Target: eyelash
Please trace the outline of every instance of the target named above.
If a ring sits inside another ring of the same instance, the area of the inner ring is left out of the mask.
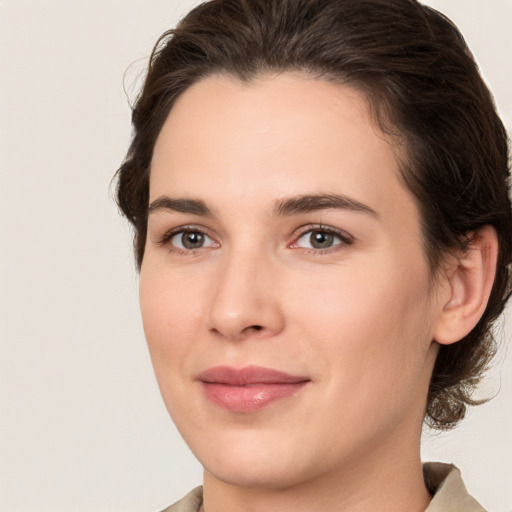
[[[203,249],[206,247],[202,247],[195,249],[182,249],[178,247],[174,246],[170,243],[175,236],[189,232],[190,233],[196,233],[204,236],[214,241],[214,238],[208,234],[208,232],[203,228],[199,228],[198,226],[190,225],[182,226],[170,230],[165,233],[156,241],[159,246],[164,246],[168,247],[169,251],[175,253],[179,255],[192,255],[196,254],[198,249]],[[215,242],[215,245],[218,246],[219,244]]]
[[[319,255],[325,255],[338,250],[345,246],[349,246],[353,244],[354,240],[350,235],[343,231],[332,227],[327,227],[320,224],[310,225],[301,227],[300,230],[293,235],[294,241],[288,246],[295,249],[301,249],[308,254]],[[176,253],[180,255],[191,255],[196,254],[198,250],[207,248],[209,247],[200,247],[196,249],[182,249],[171,244],[170,241],[176,236],[187,232],[199,234],[205,236],[214,241],[216,247],[220,246],[208,233],[206,229],[191,225],[187,225],[172,229],[163,234],[157,241],[158,246],[167,246],[170,252]],[[322,233],[336,237],[340,242],[330,247],[324,249],[318,248],[305,248],[297,245],[299,240],[305,236],[315,232]]]
[[[347,233],[341,230],[331,227],[327,227],[320,224],[310,225],[302,227],[294,237],[294,241],[290,247],[299,248],[297,245],[300,239],[309,234],[316,232],[331,235],[337,238],[340,242],[330,247],[324,249],[318,248],[302,248],[305,253],[322,256],[340,250],[344,247],[352,245],[354,243],[354,239]]]

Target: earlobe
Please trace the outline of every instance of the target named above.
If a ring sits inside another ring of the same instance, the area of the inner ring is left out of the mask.
[[[496,232],[492,226],[486,225],[470,235],[470,243],[468,251],[461,255],[456,261],[446,277],[446,293],[443,298],[442,308],[434,333],[434,338],[438,343],[447,345],[457,342],[468,334],[478,322],[486,308],[495,278],[498,249],[498,242]]]

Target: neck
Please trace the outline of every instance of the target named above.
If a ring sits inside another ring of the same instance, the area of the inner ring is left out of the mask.
[[[284,488],[263,488],[241,487],[222,482],[206,471],[204,477],[204,512],[309,512],[319,510],[334,512],[402,512],[425,512],[431,498],[424,484],[418,440],[413,450],[410,446],[396,447],[392,450],[375,449],[371,458],[351,463],[336,471]],[[404,448],[408,455],[404,457]]]

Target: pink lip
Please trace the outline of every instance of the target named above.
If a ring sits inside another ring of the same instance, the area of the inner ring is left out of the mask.
[[[252,412],[260,409],[279,399],[285,398],[295,393],[310,381],[307,377],[291,375],[277,370],[255,366],[249,366],[239,369],[223,366],[211,368],[199,374],[197,379],[202,383],[206,396],[216,404],[233,412]]]

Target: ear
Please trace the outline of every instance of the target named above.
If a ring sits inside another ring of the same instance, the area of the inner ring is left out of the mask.
[[[495,229],[491,226],[487,225],[470,234],[469,249],[457,259],[446,274],[443,288],[446,292],[442,294],[441,310],[434,332],[434,340],[440,344],[447,345],[457,342],[469,333],[479,321],[487,305],[494,281],[498,251],[498,241]]]

